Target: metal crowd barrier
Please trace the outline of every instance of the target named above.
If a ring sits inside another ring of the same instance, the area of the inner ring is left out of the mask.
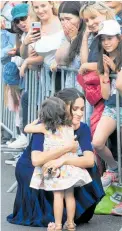
[[[49,68],[45,65],[42,66],[44,67],[41,67],[40,71],[36,71],[28,70],[27,75],[26,73],[25,89],[28,93],[28,123],[29,123],[36,119],[39,113],[41,106],[41,104],[45,98],[54,95],[56,89],[55,88],[55,81],[57,77],[55,72],[51,73]],[[119,180],[119,184],[122,184],[122,169],[121,171],[122,166],[121,159],[121,150],[120,131],[120,127],[119,106],[119,95],[118,90],[116,95],[117,115],[117,142],[118,160]],[[72,77],[72,86],[70,87],[75,87],[77,70],[63,66],[58,68],[59,71],[60,69],[61,75],[61,88],[62,90],[65,86],[65,79],[66,75],[69,71]],[[12,127],[14,123],[14,118],[13,114],[12,117],[10,114],[3,105],[2,123],[11,134],[13,134],[13,132],[14,128]],[[116,75],[115,75],[111,77],[116,77]]]
[[[16,134],[16,127],[14,122],[15,118],[15,113],[10,111],[9,110],[6,106],[5,108],[4,101],[4,86],[2,78],[3,72],[4,67],[2,65],[1,68],[1,76],[0,80],[1,84],[0,88],[1,92],[1,110],[2,108],[1,113],[2,111],[1,116],[1,127],[2,127],[15,138]]]
[[[119,108],[120,103],[120,99],[121,95],[120,97],[118,90],[116,93],[116,101],[117,117],[117,148],[118,164],[118,168],[119,180],[119,184],[122,185],[122,146],[121,142],[122,136],[122,126],[120,124],[120,106]],[[116,78],[116,74],[111,74],[110,77],[112,78]]]
[[[41,69],[38,86],[39,86],[38,93],[38,97],[36,93],[37,87],[37,73],[34,72],[34,76],[30,70],[29,80],[29,84],[25,84],[29,86],[28,91],[29,96],[28,111],[28,123],[32,122],[33,120],[37,118],[37,111],[35,107],[36,107],[37,103],[37,97],[38,99],[38,114],[39,112],[41,103],[45,98],[51,96],[49,95],[54,95],[55,91],[55,84],[56,76],[56,72],[53,72],[50,77],[49,73],[49,69],[46,65],[41,68]],[[119,96],[119,92],[117,91],[116,97],[117,117],[117,146],[118,162],[119,182],[119,184],[122,184],[122,161],[121,156],[122,158],[121,141],[121,135],[122,137],[120,126],[120,119]],[[72,87],[76,87],[75,86],[76,79],[75,78],[78,71],[74,69],[65,67],[66,66],[61,66],[63,67],[59,67],[59,69],[61,72],[61,88],[62,90],[65,86],[65,72],[70,72],[72,76]],[[112,75],[109,77],[113,78],[116,78],[116,75]],[[35,87],[35,91],[34,89],[31,89]],[[45,74],[46,72],[46,76]]]
[[[28,123],[32,122],[35,118],[36,119],[40,110],[41,104],[44,100],[45,99],[50,96],[53,96],[56,90],[55,88],[56,72],[52,72],[51,74],[49,67],[48,67],[45,65],[43,65],[43,66],[40,71],[41,72],[35,71],[33,71],[29,70],[29,73],[27,78],[26,79],[26,87],[25,91],[28,91]],[[78,71],[74,69],[65,67],[66,66],[62,66],[57,69],[61,71],[61,89],[64,89],[65,85],[65,80],[66,72],[70,72],[73,81],[72,82],[71,87],[75,87],[75,83],[76,81],[75,79]]]

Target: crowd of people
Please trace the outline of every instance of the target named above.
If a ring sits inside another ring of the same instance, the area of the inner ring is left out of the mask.
[[[6,145],[10,148],[24,148],[24,151],[17,161],[15,174],[18,184],[13,213],[6,218],[10,223],[24,225],[33,226],[48,227],[48,230],[62,230],[62,223],[65,229],[74,231],[77,225],[81,223],[88,222],[92,217],[97,204],[101,200],[104,195],[104,187],[108,187],[111,183],[118,181],[118,165],[116,157],[112,147],[107,148],[106,143],[109,138],[112,144],[112,138],[115,134],[117,125],[116,96],[116,89],[120,94],[120,124],[122,124],[122,39],[122,3],[118,1],[60,1],[56,2],[50,1],[12,2],[3,1],[1,5],[1,51],[2,81],[4,85],[4,102],[10,111],[16,112],[16,127],[18,136],[16,140],[11,139]],[[26,72],[28,69],[35,70],[40,70],[43,64],[47,65],[51,79],[51,72],[56,72],[56,77],[55,86],[56,92],[54,96],[47,99],[42,103],[39,118],[28,125],[28,93],[25,89]],[[61,73],[59,67],[63,65],[77,70],[79,74],[75,76],[75,85],[73,89],[72,84],[72,76],[69,72],[65,72],[65,88],[61,91]],[[35,32],[32,27],[33,22],[40,22],[40,30]],[[33,134],[27,147],[27,134]],[[116,79],[111,79],[109,75],[113,73],[117,75]],[[83,122],[84,112],[86,110],[86,123]],[[107,165],[104,174],[102,161]]]

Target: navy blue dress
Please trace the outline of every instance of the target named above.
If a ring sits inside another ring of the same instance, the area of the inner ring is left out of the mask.
[[[47,227],[49,222],[54,222],[53,207],[53,192],[47,192],[43,190],[39,190],[33,189],[29,187],[30,182],[33,172],[34,168],[31,161],[31,151],[36,150],[43,151],[44,135],[42,134],[33,134],[29,145],[22,155],[17,163],[15,173],[18,185],[16,196],[14,204],[13,213],[7,217],[7,221],[13,224],[29,226]],[[86,169],[88,170],[93,180],[92,182],[82,187],[75,188],[76,209],[75,220],[77,224],[89,221],[93,215],[96,205],[101,199],[104,195],[104,193],[101,182],[100,177],[96,165],[92,168]],[[86,124],[81,123],[80,128],[74,132],[77,136],[82,152],[87,151],[92,151],[90,130]],[[66,211],[64,207],[63,224],[66,220]]]

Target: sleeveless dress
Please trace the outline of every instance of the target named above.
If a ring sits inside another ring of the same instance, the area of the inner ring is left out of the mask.
[[[56,172],[52,172],[52,174],[47,173],[43,175],[43,167],[35,167],[33,175],[30,183],[30,187],[37,189],[43,189],[47,191],[64,190],[69,188],[73,186],[76,187],[82,186],[91,182],[92,180],[91,176],[90,175],[86,169],[81,169],[81,168],[69,165],[64,165],[56,170]],[[59,148],[64,146],[66,142],[68,139],[70,143],[72,139],[73,141],[74,139],[74,132],[72,128],[73,127],[64,126],[62,126],[56,130],[55,134],[54,134],[50,131],[49,130],[45,136],[44,145],[44,151],[55,150]],[[64,155],[69,155],[69,159],[71,157],[78,157],[77,153],[73,153],[69,152],[69,153]]]

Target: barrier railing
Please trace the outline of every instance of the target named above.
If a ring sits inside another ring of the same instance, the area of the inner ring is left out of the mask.
[[[39,114],[39,112],[41,105],[41,101],[42,103],[44,99],[50,96],[53,96],[56,90],[55,88],[56,76],[56,71],[51,73],[49,67],[48,68],[45,64],[41,69],[40,72],[34,71],[33,73],[30,69],[29,72],[28,76],[26,79],[26,89],[24,90],[28,91],[28,123],[29,123],[35,119],[37,118],[37,110]],[[65,72],[69,72],[71,74],[72,80],[72,86],[70,87],[75,87],[76,80],[76,76],[78,71],[74,69],[62,66],[57,69],[60,70],[61,74],[61,88],[62,90],[65,86],[65,78],[67,73]]]
[[[14,112],[10,112],[8,108],[5,106],[4,101],[4,87],[2,78],[3,70],[3,66],[1,66],[1,76],[0,80],[1,84],[0,88],[1,92],[1,127],[2,127],[9,133],[14,137],[16,136],[16,127],[14,122],[15,120],[15,114]]]
[[[120,120],[120,106],[119,108],[120,102],[120,96],[118,91],[116,91],[116,101],[117,117],[117,147],[118,163],[118,169],[119,179],[119,183],[122,184],[122,149],[121,138],[122,134],[120,133],[122,133],[121,129]],[[112,78],[116,78],[116,75],[112,74],[109,76]]]
[[[26,73],[25,91],[28,91],[28,123],[29,123],[36,119],[39,113],[41,105],[41,102],[47,97],[54,95],[55,91],[56,91],[55,86],[55,81],[57,77],[55,72],[51,73],[49,68],[45,65],[39,70],[41,71],[34,71],[28,70],[27,75]],[[119,180],[119,184],[122,184],[122,172],[121,153],[120,128],[120,122],[119,99],[119,95],[118,90],[116,95],[117,115],[117,142],[118,162]],[[3,103],[2,123],[6,130],[12,134],[14,134],[15,125],[14,118],[14,113],[10,113],[5,107]],[[59,71],[60,69],[61,75],[61,88],[62,90],[65,86],[65,79],[66,75],[69,71],[72,77],[72,86],[70,87],[75,87],[77,70],[63,66],[58,68]],[[2,103],[3,101],[3,87],[2,89]],[[111,78],[116,78],[116,75],[112,75]]]

